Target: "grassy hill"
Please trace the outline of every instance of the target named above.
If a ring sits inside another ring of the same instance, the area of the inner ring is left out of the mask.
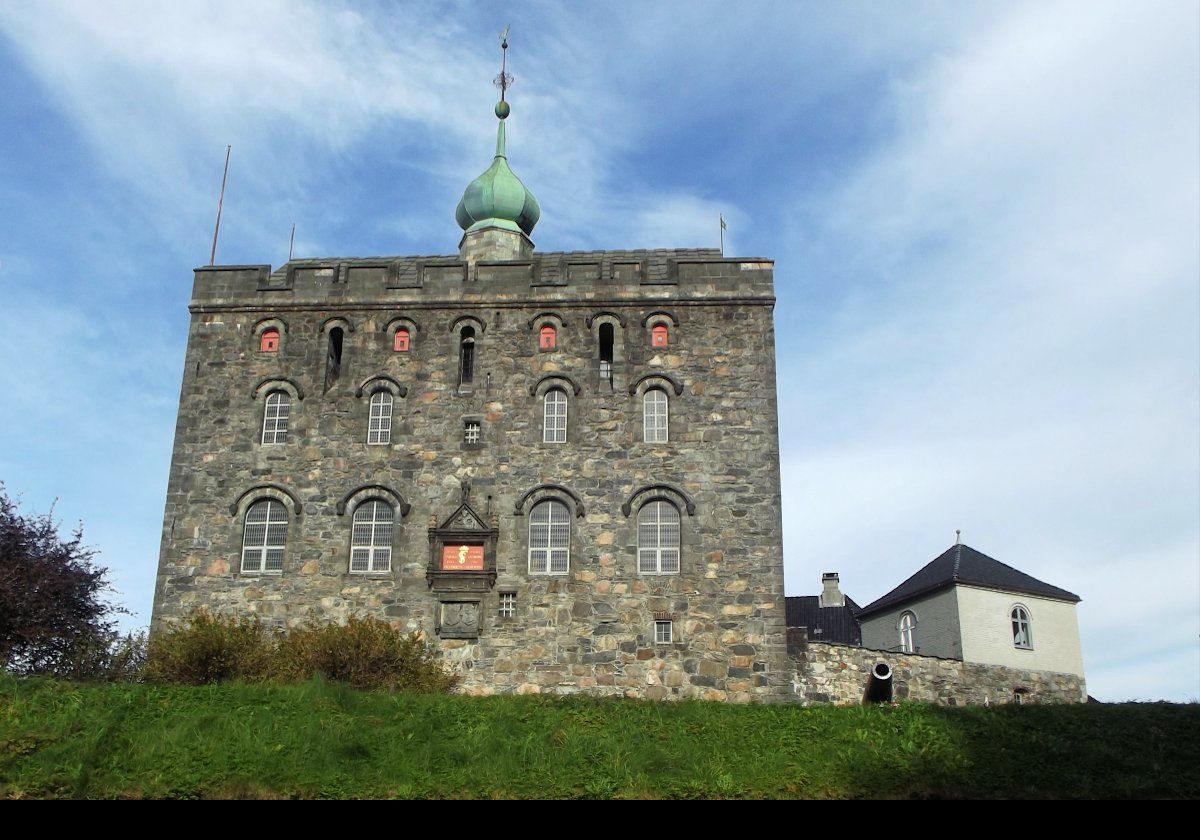
[[[318,682],[295,685],[230,684],[202,687],[64,683],[0,677],[0,797],[179,798],[238,797],[359,798],[507,798],[1200,797],[1200,706],[1161,704],[942,708],[914,704],[880,708],[743,706],[540,697],[475,698],[366,692]]]

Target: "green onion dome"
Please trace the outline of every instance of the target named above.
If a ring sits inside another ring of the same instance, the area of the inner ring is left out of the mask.
[[[508,104],[503,101],[497,104],[496,113],[500,120],[498,131],[495,157],[488,169],[469,184],[456,208],[456,221],[465,232],[493,227],[522,232],[529,236],[540,218],[540,205],[533,195],[516,176],[508,165],[505,150],[505,119],[509,112]]]

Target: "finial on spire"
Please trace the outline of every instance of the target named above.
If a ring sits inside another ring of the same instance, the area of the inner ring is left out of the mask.
[[[514,77],[506,72],[506,52],[508,47],[507,38],[509,28],[507,25],[500,36],[502,55],[501,73],[494,79],[494,84],[500,88],[501,94],[500,99],[495,108],[496,116],[503,121],[510,113],[510,107],[505,99],[507,88],[514,82]]]
[[[956,529],[956,545],[961,544],[961,529]]]

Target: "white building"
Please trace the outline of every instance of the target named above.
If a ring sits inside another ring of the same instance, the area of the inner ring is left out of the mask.
[[[1082,681],[1084,673],[1075,604],[1081,600],[1077,595],[1041,581],[960,543],[951,547],[890,592],[867,606],[858,615],[863,647],[961,660],[967,662],[1077,675]]]

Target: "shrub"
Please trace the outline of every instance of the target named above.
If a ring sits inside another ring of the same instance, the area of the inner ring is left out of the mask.
[[[204,610],[191,613],[182,625],[163,630],[150,639],[144,675],[148,682],[203,684],[237,679],[249,681],[271,679],[283,682],[304,681],[318,675],[329,681],[346,683],[355,687],[420,692],[447,692],[456,685],[458,679],[443,668],[435,649],[416,633],[404,634],[381,620],[352,618],[344,625],[312,623],[285,633],[267,633],[256,619],[214,615]]]
[[[152,636],[148,646],[145,679],[150,682],[197,684],[215,683],[233,679],[252,680],[262,679],[269,671],[273,644],[256,618],[213,615],[203,609],[190,614],[181,625],[160,632]]]
[[[113,632],[84,637],[64,656],[57,661],[52,669],[42,669],[39,674],[77,682],[140,682],[147,655],[147,640],[144,632],[121,634]]]
[[[274,659],[274,673],[281,680],[305,680],[317,674],[331,681],[343,682],[355,687],[422,692],[445,692],[454,687],[458,679],[444,669],[435,650],[417,633],[404,634],[379,619],[352,618],[344,625],[310,625],[294,629],[279,638]]]

